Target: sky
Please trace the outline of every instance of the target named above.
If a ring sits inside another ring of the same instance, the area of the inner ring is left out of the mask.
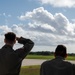
[[[75,0],[0,0],[0,46],[1,48],[4,44],[4,34],[10,31],[16,33],[17,36],[19,37],[23,36],[23,37],[31,39],[33,42],[34,40],[35,45],[33,49],[31,50],[34,51],[55,51],[56,46],[60,44],[62,44],[66,46],[67,48],[67,52],[70,53],[75,53]],[[20,47],[20,46],[17,42],[16,45],[13,47],[16,48]]]

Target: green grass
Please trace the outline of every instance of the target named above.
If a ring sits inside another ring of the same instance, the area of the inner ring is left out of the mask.
[[[20,75],[40,75],[40,65],[36,65],[34,66],[25,66],[21,68],[21,70]]]
[[[21,69],[20,75],[40,75],[40,65],[37,65],[33,66],[23,66]],[[36,55],[29,55],[25,58],[30,59],[48,59],[46,60],[50,59],[53,59],[55,57],[53,55],[49,56]],[[69,56],[65,59],[68,60],[75,60],[75,56]]]
[[[39,55],[29,55],[25,58],[28,59],[51,59],[55,57],[53,55],[49,56]]]
[[[75,56],[67,56],[66,60],[74,60],[75,62]]]
[[[54,57],[53,55],[48,56],[50,55],[46,56],[42,55],[29,55],[25,58],[28,59],[48,59],[46,60],[51,59],[55,58]],[[69,56],[65,59],[68,60],[75,60],[75,56]]]

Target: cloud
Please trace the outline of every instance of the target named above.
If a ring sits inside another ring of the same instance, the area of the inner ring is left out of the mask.
[[[49,4],[55,7],[67,7],[72,8],[70,7],[75,7],[75,0],[38,0],[43,3],[41,4]]]
[[[10,13],[8,16],[9,17],[11,17]]]
[[[6,16],[6,13],[3,13],[3,16]]]
[[[1,15],[5,17],[6,18],[7,18],[10,17],[8,18],[12,17],[12,15],[4,13],[2,14],[0,14]]]
[[[72,19],[72,22],[75,23],[75,19]]]
[[[38,7],[40,8],[37,8],[30,12],[25,13],[25,15],[22,15],[18,17],[20,19],[18,20],[24,21],[29,20],[28,24],[26,28],[32,32],[30,33],[33,33],[32,37],[33,35],[35,39],[33,40],[35,40],[37,44],[46,45],[54,45],[60,43],[65,43],[66,44],[74,42],[73,43],[75,42],[74,36],[75,38],[75,23],[71,23],[66,16],[65,16],[61,13],[55,13],[54,15],[49,12],[42,7]]]
[[[4,32],[2,33],[5,33],[9,31],[12,31],[11,28],[10,28],[6,25],[2,25],[1,27],[0,25],[0,30]]]
[[[24,15],[21,15],[19,18],[19,19],[24,21],[25,20],[30,20],[30,23],[28,23],[30,29],[31,28],[33,30],[39,31],[43,31],[44,33],[44,31],[50,33],[63,35],[62,34],[64,35],[69,33],[68,32],[67,28],[69,25],[70,24],[68,19],[61,13],[57,13],[54,15],[53,15],[42,7],[39,8],[37,8],[32,11],[33,12],[28,12]]]
[[[14,24],[9,27],[10,26],[4,25],[0,26],[0,29],[1,33],[4,33],[0,35],[4,36],[3,35],[3,34],[9,31],[12,31],[16,33],[18,37],[19,36],[23,36],[23,37],[32,39],[35,43],[35,45],[39,45],[52,46],[59,44],[71,44],[75,43],[75,23],[71,23],[66,16],[61,13],[55,13],[54,15],[49,12],[42,7],[38,7],[40,8],[37,8],[32,11],[25,13],[25,15],[21,15],[18,17],[21,22],[25,21],[27,23],[25,24]]]

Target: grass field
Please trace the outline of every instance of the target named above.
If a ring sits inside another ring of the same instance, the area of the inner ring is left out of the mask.
[[[25,66],[21,68],[21,70],[20,75],[40,75],[40,65],[35,65],[37,66]]]
[[[55,57],[52,55],[48,56],[50,55],[46,56],[40,55],[29,55],[25,58],[30,59],[53,59]],[[69,56],[65,59],[68,60],[75,60],[75,56]]]
[[[48,56],[38,55],[29,55],[25,58],[30,59],[50,59],[54,58],[53,54],[52,56]]]
[[[40,75],[40,65],[35,65],[37,66],[25,66],[21,68],[21,70],[20,75]],[[30,59],[48,59],[46,60],[50,59],[53,59],[55,57],[53,55],[49,56],[36,55],[29,55],[25,58]],[[68,60],[75,60],[75,56],[69,56],[65,59]]]

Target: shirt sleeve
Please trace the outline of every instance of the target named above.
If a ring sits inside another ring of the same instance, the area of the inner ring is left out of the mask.
[[[16,52],[17,54],[20,58],[24,59],[31,50],[33,48],[34,44],[34,42],[29,39],[28,39],[21,37],[18,41],[18,43],[23,44],[23,47],[15,50],[15,54]]]

